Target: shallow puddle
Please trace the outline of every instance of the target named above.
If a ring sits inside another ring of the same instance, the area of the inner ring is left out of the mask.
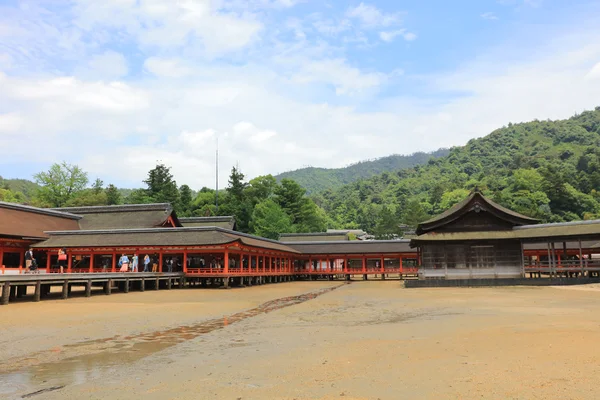
[[[62,388],[66,385],[82,383],[113,367],[133,362],[186,341],[253,317],[305,302],[345,285],[343,284],[299,295],[276,299],[262,304],[258,307],[221,318],[208,320],[197,324],[181,326],[166,330],[127,336],[119,336],[79,342],[32,355],[20,361],[18,368],[3,366],[5,373],[0,374],[0,398],[32,398],[37,395]],[[86,353],[52,362],[42,361],[71,351]]]

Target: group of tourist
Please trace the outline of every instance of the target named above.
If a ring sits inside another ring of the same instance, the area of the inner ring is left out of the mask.
[[[139,258],[137,253],[134,253],[130,260],[128,256],[124,252],[118,262],[119,268],[119,272],[139,272]],[[159,260],[158,255],[154,254],[151,258],[147,253],[143,259],[143,266],[144,264],[143,272],[157,272]],[[173,257],[170,257],[164,261],[164,267],[163,271],[166,270],[166,272],[173,272],[173,266],[177,265],[176,258],[174,261]]]

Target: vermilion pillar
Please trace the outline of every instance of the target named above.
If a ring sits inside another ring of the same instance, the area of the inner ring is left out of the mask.
[[[399,259],[400,272],[402,275],[403,271],[403,259],[401,256]]]
[[[112,257],[112,261],[111,272],[116,272],[116,255],[117,257],[116,251],[113,251]]]
[[[229,251],[227,250],[225,250],[224,257],[224,266],[223,270],[225,274],[228,274],[229,272]]]
[[[161,250],[159,253],[159,259],[158,272],[163,272],[163,254]]]
[[[67,268],[67,273],[71,273],[72,271],[72,260],[73,256],[71,252],[68,252],[67,255],[67,261],[68,259]]]
[[[362,258],[362,272],[365,273],[366,273],[366,258],[364,255]]]
[[[92,273],[94,269],[94,255],[93,251],[90,255],[89,272]]]
[[[188,254],[187,250],[184,250],[183,257],[183,266],[182,264],[183,272],[186,273],[187,273],[187,266]]]

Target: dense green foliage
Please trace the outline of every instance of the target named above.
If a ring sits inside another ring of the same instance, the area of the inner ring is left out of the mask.
[[[65,206],[84,190],[89,182],[87,173],[77,166],[64,162],[60,164],[54,163],[49,170],[38,173],[34,175],[35,182],[40,186],[36,194],[36,198],[43,204],[53,207],[61,207]]]
[[[316,206],[313,200],[306,196],[306,190],[292,180],[284,179],[279,185],[274,177],[270,175],[257,177],[245,183],[243,173],[234,167],[229,178],[227,190],[219,192],[219,209],[216,209],[215,191],[207,188],[200,190],[190,207],[194,215],[200,216],[219,215],[235,215],[238,230],[251,233],[270,238],[276,238],[278,233],[289,232],[317,232],[324,231],[328,224],[328,219],[322,210]]]
[[[409,155],[393,155],[373,160],[364,161],[342,168],[332,169],[309,167],[283,173],[275,176],[278,182],[284,179],[291,179],[297,182],[306,189],[308,194],[314,194],[329,189],[336,189],[361,179],[369,178],[387,171],[392,171],[409,168],[426,163],[432,158],[442,157],[448,155],[449,149],[440,149],[430,153],[419,152]]]
[[[386,232],[378,221],[393,218],[394,222],[385,225],[396,226],[403,223],[413,227],[419,222],[443,211],[462,199],[475,187],[506,207],[545,222],[598,218],[600,214],[600,107],[593,111],[588,111],[567,120],[555,121],[538,121],[508,125],[483,138],[470,140],[466,146],[452,148],[447,156],[429,160],[426,165],[382,174],[347,185],[337,190],[328,190],[314,196],[316,203],[324,209],[337,227],[358,227],[384,236],[393,232]]]
[[[112,184],[103,189],[103,180],[97,179],[92,183],[91,187],[87,187],[88,183],[87,173],[77,166],[64,163],[58,164],[53,164],[48,171],[41,172],[35,175],[36,182],[20,179],[0,179],[0,201],[29,204],[41,207],[59,207],[88,206],[112,204],[118,204],[122,201],[118,189]]]
[[[273,239],[278,239],[280,233],[289,232],[292,230],[292,224],[290,218],[280,205],[272,199],[268,198],[257,204],[254,208],[250,224],[251,229],[256,235]]]
[[[0,201],[23,202],[33,198],[39,187],[36,183],[25,179],[5,179],[0,176],[0,190],[3,190],[4,196],[0,194]],[[16,198],[23,199],[18,201],[14,201],[8,200],[10,198]]]

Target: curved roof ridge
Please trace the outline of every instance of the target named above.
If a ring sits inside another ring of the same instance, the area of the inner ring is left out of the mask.
[[[480,200],[485,203],[493,209],[514,219],[519,220],[524,225],[528,223],[536,223],[540,220],[529,217],[502,206],[483,195],[478,189],[474,189],[467,197],[440,214],[430,219],[420,223],[417,228],[416,233],[420,234],[430,230],[446,222],[450,222],[462,215],[463,214],[457,214],[462,210],[474,199]],[[455,214],[456,218],[452,218]]]
[[[56,208],[52,208],[52,210],[62,212],[85,213],[115,212],[143,211],[168,210],[173,210],[171,203],[150,203],[148,204],[130,204],[114,205],[92,206],[68,207]]]
[[[228,221],[236,218],[234,217],[236,216],[208,216],[204,217],[180,217],[179,219],[180,221],[189,222],[217,221]]]
[[[20,211],[30,212],[47,215],[78,220],[83,218],[83,216],[72,213],[51,208],[42,208],[26,205],[15,203],[11,203],[0,201],[0,208],[5,208],[12,209]]]

